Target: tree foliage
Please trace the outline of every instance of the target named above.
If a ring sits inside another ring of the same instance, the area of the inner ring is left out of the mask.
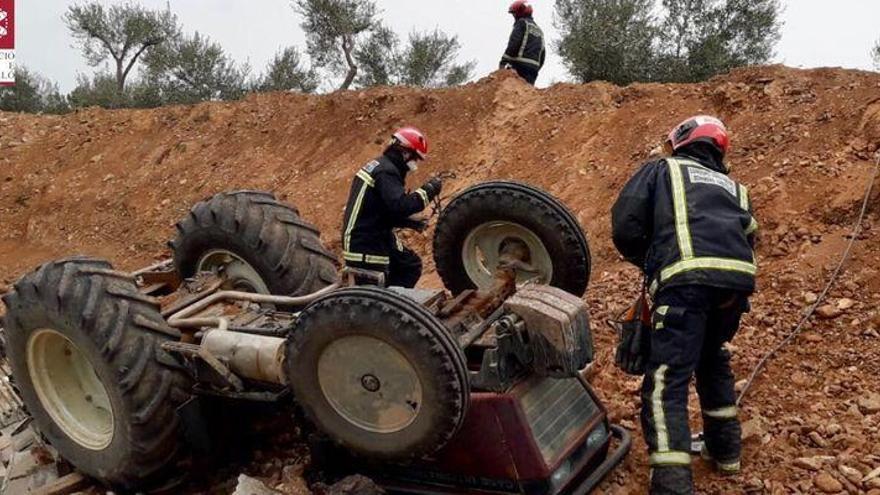
[[[179,36],[170,42],[151,51],[144,59],[145,69],[142,76],[142,84],[155,87],[149,91],[160,94],[160,100],[166,103],[192,103],[211,100],[226,100],[240,98],[247,90],[248,67],[238,65],[223,49],[221,45],[196,32],[191,36]]]
[[[0,110],[14,112],[41,113],[64,113],[70,110],[65,97],[61,95],[57,83],[53,83],[44,77],[23,67],[15,67],[15,85],[0,87]]]
[[[274,58],[269,62],[266,73],[260,79],[256,85],[257,89],[261,91],[285,91],[294,90],[306,93],[314,92],[318,87],[319,83],[317,74],[313,69],[305,67],[300,53],[296,47],[289,47],[276,54]]]
[[[556,0],[557,24],[562,34],[559,50],[570,73],[583,82],[600,79],[622,84],[638,81],[679,82],[697,82],[739,66],[765,63],[772,58],[774,45],[779,41],[781,23],[779,19],[781,8],[779,0],[661,0],[659,12],[653,0]]]
[[[400,77],[402,84],[425,87],[437,87],[447,85],[457,85],[466,82],[471,76],[476,63],[471,61],[460,64],[456,62],[461,46],[456,36],[450,36],[436,28],[433,32],[423,33],[413,32],[409,35],[408,46],[404,51],[401,60]]]
[[[116,89],[118,93],[123,94],[126,80],[136,62],[148,50],[176,37],[179,30],[176,16],[168,11],[155,11],[149,10],[135,3],[128,2],[112,5],[107,8],[97,2],[72,5],[64,15],[64,19],[71,33],[80,46],[84,56],[90,65],[97,66],[109,58],[114,61]]]
[[[377,27],[377,8],[373,0],[293,0],[293,7],[303,18],[302,27],[306,34],[307,51],[316,66],[330,70],[333,74],[344,76],[339,89],[348,89],[356,78],[358,71],[355,55],[367,33]]]
[[[462,84],[472,77],[475,62],[456,63],[461,46],[456,36],[449,36],[438,29],[425,33],[413,32],[409,35],[406,45],[401,49],[399,38],[389,29],[383,26],[374,30],[369,38],[364,42],[355,55],[361,70],[356,81],[359,86],[364,87],[379,85],[406,85],[424,87],[437,87]]]
[[[651,15],[653,0],[556,0],[557,24],[562,36],[558,46],[559,52],[569,72],[579,81],[605,80],[623,84],[645,79],[649,76],[652,64],[653,44],[657,36],[656,20]]]
[[[872,57],[876,68],[880,71],[880,39],[878,39],[874,46],[872,50]]]

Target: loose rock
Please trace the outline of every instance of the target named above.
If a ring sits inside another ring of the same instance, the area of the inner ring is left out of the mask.
[[[840,493],[843,489],[843,485],[839,481],[829,474],[824,472],[818,474],[814,480],[814,483],[818,489],[825,493]]]

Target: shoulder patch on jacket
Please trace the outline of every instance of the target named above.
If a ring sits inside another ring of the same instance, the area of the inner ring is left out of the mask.
[[[372,172],[380,165],[380,161],[374,160],[364,166],[362,169],[368,173],[372,174]]]
[[[737,188],[735,182],[723,174],[700,167],[688,166],[688,172],[690,183],[697,183],[708,184],[721,187],[733,196],[737,196]]]

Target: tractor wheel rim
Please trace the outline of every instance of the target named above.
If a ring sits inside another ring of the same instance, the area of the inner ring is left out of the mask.
[[[495,273],[500,261],[502,249],[507,242],[519,242],[527,248],[528,259],[523,260],[538,271],[534,273],[517,272],[517,284],[532,280],[544,284],[549,284],[553,277],[553,261],[542,241],[533,231],[517,223],[500,221],[481,224],[472,230],[465,239],[462,249],[462,258],[465,271],[473,283],[480,289],[490,289],[495,281]]]
[[[356,335],[341,338],[333,342],[324,349],[318,361],[318,381],[324,396],[335,412],[348,422],[364,430],[377,433],[393,433],[405,429],[415,421],[421,409],[422,399],[422,385],[417,372],[409,360],[391,344],[370,336]]]
[[[55,424],[70,438],[84,448],[99,451],[109,446],[114,436],[115,419],[108,391],[96,373],[94,366],[80,349],[70,340],[56,330],[46,328],[37,330],[31,334],[27,344],[27,367],[38,399]]]
[[[198,260],[196,272],[209,271],[222,267],[228,280],[226,289],[263,294],[270,294],[270,290],[257,270],[245,260],[231,251],[220,249],[216,249],[206,253]]]

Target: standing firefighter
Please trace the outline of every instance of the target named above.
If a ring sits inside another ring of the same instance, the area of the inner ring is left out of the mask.
[[[426,158],[428,150],[427,139],[418,129],[406,127],[396,131],[383,155],[362,167],[357,173],[353,181],[345,212],[343,230],[343,254],[346,265],[351,267],[383,272],[388,286],[414,287],[421,276],[422,262],[416,253],[401,244],[393,230],[398,228],[425,229],[425,221],[410,217],[423,211],[440,192],[442,187],[441,178],[432,178],[420,188],[410,194],[405,191],[405,180],[408,172],[417,168],[417,162]]]
[[[670,132],[666,146],[672,157],[649,162],[626,184],[612,210],[613,241],[625,259],[644,269],[654,300],[649,352],[643,384],[641,419],[651,464],[651,494],[693,494],[687,402],[689,381],[695,373],[705,435],[704,457],[723,473],[736,473],[740,470],[741,428],[737,416],[734,377],[730,367],[730,353],[723,347],[737,332],[742,314],[749,310],[748,299],[755,287],[756,264],[753,250],[757,228],[746,188],[729,178],[724,158],[730,144],[725,124],[713,117],[699,116],[685,121]]]
[[[513,15],[515,19],[513,30],[510,36],[507,48],[501,60],[501,68],[512,67],[524,79],[531,84],[534,85],[539,73],[545,62],[545,50],[544,37],[542,31],[535,22],[532,16],[533,10],[529,2],[522,0],[516,0],[509,6],[509,13]]]

